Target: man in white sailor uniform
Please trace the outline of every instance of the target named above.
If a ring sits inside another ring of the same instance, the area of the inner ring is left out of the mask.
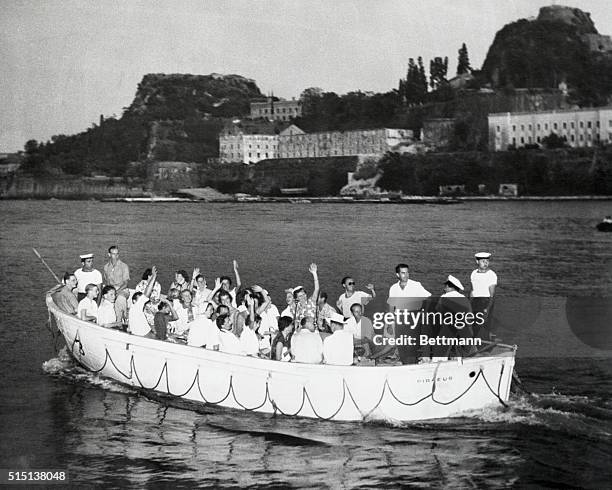
[[[440,297],[435,307],[435,312],[442,314],[443,320],[441,324],[434,327],[436,331],[431,333],[439,338],[473,338],[473,330],[472,326],[477,323],[473,320],[471,314],[468,320],[466,314],[471,313],[472,310],[469,299],[464,295],[465,290],[461,282],[454,275],[448,275],[446,282],[444,284],[444,292]],[[430,355],[433,361],[440,361],[449,359],[449,357],[462,357],[473,352],[474,348],[469,346],[468,347],[439,345],[432,346],[429,352],[426,356]],[[451,314],[454,321],[450,322],[445,318]]]
[[[496,287],[498,283],[498,278],[496,273],[489,268],[489,264],[491,253],[485,252],[479,252],[474,255],[477,267],[472,273],[470,277],[472,290],[470,295],[473,313],[483,312],[485,319],[485,323],[475,333],[475,335],[485,340],[489,340],[491,332],[491,315],[494,302]]]
[[[95,284],[100,292],[102,289],[102,281],[103,283],[102,274],[98,270],[93,268],[94,254],[92,253],[81,254],[80,256],[82,267],[74,272],[74,274],[78,281],[77,288],[77,299],[79,301],[85,297],[86,293],[85,289],[88,284]]]

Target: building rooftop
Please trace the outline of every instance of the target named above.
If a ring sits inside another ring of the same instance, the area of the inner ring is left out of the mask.
[[[566,113],[585,112],[589,112],[605,110],[612,110],[612,106],[603,106],[599,107],[587,108],[565,109],[561,109],[542,111],[535,111],[513,112],[509,112],[489,113],[488,116],[496,116],[519,115],[542,114],[559,114]]]

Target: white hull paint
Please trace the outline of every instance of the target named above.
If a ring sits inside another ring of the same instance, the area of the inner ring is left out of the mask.
[[[101,327],[60,311],[47,293],[47,306],[75,359],[88,370],[128,385],[151,390],[188,400],[237,409],[340,421],[383,420],[401,422],[450,417],[508,400],[514,364],[514,351],[498,356],[468,358],[457,361],[401,366],[341,366],[289,363],[228,354],[185,345],[145,338]]]

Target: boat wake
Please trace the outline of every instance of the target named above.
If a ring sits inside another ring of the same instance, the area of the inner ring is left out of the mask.
[[[83,383],[117,393],[134,394],[138,391],[125,385],[92,373],[78,365],[68,353],[67,348],[65,347],[58,352],[57,357],[52,358],[42,364],[43,372],[50,375],[77,383]]]

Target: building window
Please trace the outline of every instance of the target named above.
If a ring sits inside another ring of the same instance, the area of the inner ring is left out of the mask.
[[[573,134],[570,136],[570,139],[573,143],[575,140],[575,135]]]
[[[600,121],[596,121],[596,127],[599,128],[600,128]]]
[[[525,128],[523,124],[521,126],[521,131],[524,131]]]
[[[512,127],[512,131],[515,132],[516,130],[516,125],[513,125]]]
[[[556,130],[557,130],[558,126],[556,122],[553,124],[553,129]]]
[[[587,122],[587,127],[590,129],[592,126],[592,122],[590,121]]]
[[[583,134],[580,134],[579,137],[580,141],[583,141],[584,139],[584,138]]]
[[[520,140],[521,140],[521,144],[524,144],[525,142],[524,137],[521,137]]]
[[[584,122],[582,121],[581,120],[579,124],[580,128],[584,128]]]
[[[537,125],[537,131],[540,131],[541,130],[541,126],[539,122]]]
[[[498,125],[496,128],[497,132],[499,133],[501,130],[500,126]]]
[[[538,143],[542,142],[541,141],[541,139],[539,135],[536,140],[537,140]]]
[[[567,123],[565,122],[563,122],[563,129],[567,129]]]
[[[571,129],[574,129],[575,127],[575,123],[572,121],[570,124]]]
[[[548,123],[545,123],[544,127],[546,132],[548,129]]]
[[[516,145],[516,137],[513,137],[512,140],[512,144],[515,145]]]

